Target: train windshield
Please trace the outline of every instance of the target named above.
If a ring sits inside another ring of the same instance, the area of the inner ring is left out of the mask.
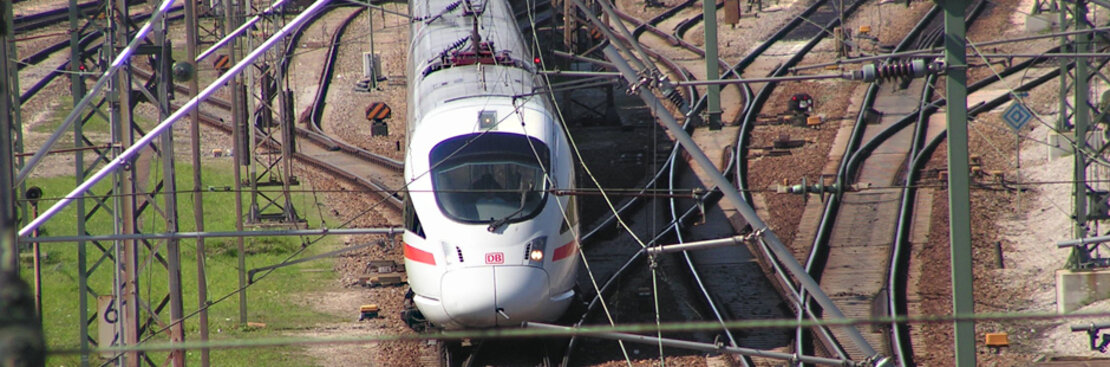
[[[467,223],[490,223],[491,232],[501,225],[531,218],[537,214],[547,196],[544,175],[545,167],[549,167],[549,150],[546,145],[537,139],[518,134],[488,132],[483,134],[464,135],[446,140],[438,144],[431,150],[430,159],[433,189],[440,209],[448,218]]]

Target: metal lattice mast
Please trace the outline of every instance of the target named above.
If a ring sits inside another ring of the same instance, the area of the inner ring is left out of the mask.
[[[89,284],[88,249],[90,243],[86,241],[77,241],[79,317],[80,323],[79,342],[81,353],[81,367],[89,367],[89,358],[90,342],[96,342],[96,334],[90,334],[89,325],[100,318],[88,315],[89,296],[97,297],[101,293],[93,291]],[[70,60],[68,66],[72,100],[76,105],[87,93],[83,76],[80,72],[84,63],[84,47],[81,41],[80,22],[81,15],[76,0],[69,0],[70,42]],[[106,150],[100,149],[93,151],[98,155],[97,160],[85,169],[85,153],[81,148],[85,146],[83,127],[89,115],[84,117],[73,125],[75,174],[76,182],[80,183],[98,164],[105,161]],[[85,204],[86,199],[75,201],[76,221],[76,232],[80,235],[88,235],[86,223],[89,215]],[[94,241],[90,244],[100,251],[101,255],[96,262],[108,258],[108,250],[104,243]],[[104,204],[108,202],[104,196],[98,196],[90,191],[85,193],[85,198],[96,198],[95,202]],[[101,204],[93,204],[94,208],[99,208]],[[99,305],[99,299],[94,299],[95,302]],[[111,295],[111,289],[106,293]]]
[[[244,220],[242,202],[243,182],[242,167],[248,165],[250,160],[247,145],[245,141],[245,95],[242,75],[236,75],[229,84],[232,96],[232,116],[233,128],[232,135],[234,147],[234,189],[236,220],[236,231],[242,232],[244,228]],[[239,302],[239,322],[243,325],[247,323],[246,271],[244,238],[237,238],[238,262]],[[243,22],[240,10],[242,0],[223,0],[225,20],[223,24],[224,35],[232,33],[237,25]],[[230,64],[238,64],[240,37],[230,43],[226,50],[226,54],[230,60]]]
[[[1034,14],[1040,14],[1046,12],[1059,12],[1059,6],[1058,1],[1054,0],[1034,0],[1034,4],[1031,13]]]
[[[284,116],[278,103],[285,101],[285,97],[277,98],[278,93],[284,94],[285,75],[280,65],[284,47],[266,52],[261,62],[257,62],[247,72],[247,109],[250,113],[247,118],[249,149],[242,154],[250,157],[246,170],[250,191],[250,208],[247,219],[248,223],[258,225],[275,222],[282,225],[295,225],[302,222],[292,204],[290,188],[299,184],[291,171],[293,144],[285,144],[285,139],[292,136],[285,131],[292,131],[292,121],[275,120],[275,116]],[[264,15],[255,26],[258,31],[246,33],[248,48],[253,48],[283,26],[284,18],[281,12]],[[260,8],[257,1],[248,0],[252,14],[259,14],[269,3],[262,3]],[[274,151],[272,143],[278,143],[282,149]]]
[[[193,113],[190,118],[190,143],[193,173],[193,182],[192,189],[195,232],[204,232],[203,197],[202,182],[199,114]],[[194,61],[198,54],[199,27],[198,22],[199,15],[196,1],[186,1],[185,6],[186,50],[187,60],[174,65],[175,70],[180,66],[191,70],[189,81],[189,97],[193,97],[199,92],[199,85],[197,76],[198,66]],[[208,305],[206,263],[206,246],[204,238],[196,238],[197,293],[198,305],[198,338],[201,343],[207,341],[209,336],[208,326]],[[201,367],[209,367],[210,359],[210,351],[206,348],[202,348],[200,358]]]
[[[2,60],[9,60],[10,75],[7,81],[7,90],[11,97],[9,110],[12,123],[12,147],[14,153],[23,153],[24,149],[21,100],[20,86],[17,68],[14,64],[18,57],[14,35],[14,31],[7,42],[3,42],[10,57]],[[20,199],[26,191],[26,183],[21,181],[18,185],[15,195],[17,199],[15,204],[17,213],[23,213],[17,216],[20,225],[29,223],[30,219],[27,202]],[[14,15],[9,14],[0,26],[8,30],[14,29]],[[24,165],[24,155],[17,155],[13,161],[13,168],[17,173]],[[6,1],[7,10],[0,9],[0,11],[11,12],[12,1]]]
[[[1107,208],[1110,187],[1096,179],[1101,173],[1093,155],[1102,155],[1107,146],[1099,133],[1095,134],[1096,126],[1092,124],[1092,116],[1098,115],[1104,117],[1098,110],[1103,106],[1095,106],[1091,101],[1092,87],[1106,81],[1107,77],[1101,74],[1101,66],[1085,56],[1062,60],[1059,96],[1060,110],[1057,131],[1072,131],[1074,139],[1073,201],[1075,225],[1074,234],[1077,239],[1098,235],[1097,220],[1110,219],[1110,212]],[[1087,0],[1060,3],[1060,24],[1078,31],[1092,28]],[[1110,259],[1100,255],[1098,250],[1099,244],[1089,244],[1074,247],[1068,267],[1078,268],[1104,267],[1110,264]],[[1085,53],[1098,49],[1090,33],[1084,33],[1061,39],[1061,52]]]
[[[15,173],[13,166],[16,162],[14,154],[18,147],[18,131],[21,127],[18,114],[19,104],[18,76],[15,60],[13,17],[11,1],[0,2],[0,189],[0,257],[0,289],[4,290],[0,298],[0,309],[3,309],[4,326],[0,331],[0,337],[5,341],[0,344],[0,365],[8,366],[25,365],[45,365],[45,345],[41,324],[37,319],[36,311],[30,301],[32,297],[30,290],[19,277],[19,248],[17,240],[18,231],[16,214],[17,196],[14,185]]]
[[[176,240],[169,240],[164,245],[143,239],[116,241],[114,248],[98,261],[114,261],[115,273],[112,294],[116,295],[115,300],[107,300],[119,315],[115,323],[117,339],[124,345],[138,345],[156,329],[166,328],[172,343],[184,341],[183,325],[171,322],[183,317],[181,293],[179,248]],[[89,213],[82,212],[84,222],[78,225],[86,228],[101,203],[111,202],[115,208],[112,212],[116,233],[139,234],[158,231],[177,232],[175,178],[171,135],[167,134],[132,161],[126,169],[116,174],[110,200],[97,201],[98,205]],[[142,123],[153,119],[136,116],[135,107],[144,101],[154,103],[160,118],[169,115],[169,101],[172,84],[170,65],[171,48],[166,41],[165,21],[154,25],[154,31],[130,58],[113,79],[106,97],[109,108],[111,139],[108,150],[114,155],[127,148],[147,132]],[[131,40],[133,28],[126,0],[108,1],[107,16],[109,20],[107,60],[112,60]],[[163,271],[167,272],[168,285],[165,295],[141,294],[140,272]],[[154,364],[154,359],[140,352],[124,353],[122,361],[126,365]],[[184,351],[171,351],[167,360],[174,365],[184,365]],[[149,68],[152,76],[146,83],[136,77],[136,67]],[[168,305],[171,323],[162,320]],[[78,181],[85,179],[83,169],[79,169]],[[95,266],[82,276],[92,277]],[[77,139],[94,141],[79,133]],[[161,165],[160,173],[153,165]],[[155,265],[140,267],[140,263]]]
[[[139,319],[138,248],[136,240],[115,241],[113,254],[115,274],[111,294],[115,295],[109,307],[117,311],[118,317],[115,323],[115,339],[122,345],[137,345],[139,340]],[[131,127],[131,75],[129,66],[124,66],[109,84],[107,95],[110,120],[111,138],[110,146],[126,149],[133,140],[130,133]],[[116,209],[114,218],[116,233],[130,234],[135,233],[136,181],[138,177],[135,173],[139,161],[135,160],[130,169],[115,172],[113,182],[115,187],[110,197]],[[115,60],[118,51],[125,47],[130,33],[128,8],[125,0],[108,1],[107,17],[110,25],[108,32],[108,44],[104,48],[109,60]],[[141,352],[130,352],[123,355],[123,366],[140,366],[140,358],[145,357]]]
[[[11,113],[13,109],[18,109],[18,92],[12,93],[11,84],[18,78],[17,69],[11,61],[14,60],[13,46],[14,44],[12,28],[12,7],[10,2],[4,2],[0,7],[0,57],[0,189],[0,238],[0,272],[14,272],[18,275],[19,267],[19,248],[16,240],[18,231],[15,213],[16,195],[13,185],[14,174],[13,165],[15,152],[13,138],[20,127],[17,117]]]
[[[170,105],[174,84],[172,76],[172,46],[167,37],[167,19],[163,18],[154,26],[153,41],[153,53],[149,57],[154,76],[151,80],[155,90],[151,91],[147,89],[144,93],[154,92],[156,98],[155,103],[159,112],[158,121],[165,120],[174,111]],[[160,135],[161,149],[154,148],[161,155],[162,181],[148,199],[156,205],[157,188],[161,188],[163,208],[153,207],[164,220],[165,226],[161,232],[166,233],[175,233],[179,231],[178,216],[176,173],[173,132]],[[167,331],[171,342],[181,343],[185,341],[184,330],[180,250],[179,239],[168,239],[165,243],[166,260],[164,265],[167,272],[168,294],[165,299],[169,302],[170,325]],[[185,350],[172,350],[168,359],[173,366],[184,366]],[[157,246],[149,249],[157,253],[161,247]],[[152,0],[152,6],[157,6],[157,0]]]

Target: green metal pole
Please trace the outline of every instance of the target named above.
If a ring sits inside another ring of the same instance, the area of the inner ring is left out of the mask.
[[[201,161],[201,152],[199,114],[193,112],[190,123],[190,147],[192,155],[193,183],[192,189],[195,231],[204,233],[203,199]],[[196,238],[196,252],[198,314],[198,341],[203,342],[208,341],[209,335],[207,278],[206,271],[206,246],[204,238]],[[185,62],[192,65],[194,75],[188,80],[189,90],[188,96],[194,96],[200,91],[195,61],[198,53],[198,28],[196,2],[192,1],[185,1],[186,37],[186,53],[188,58]],[[210,366],[210,352],[209,348],[202,348],[200,356],[200,366],[205,367]]]
[[[10,1],[0,5],[0,64],[0,121],[0,191],[0,217],[0,271],[13,272],[15,280],[19,280],[19,267],[17,235],[17,224],[15,212],[16,200],[16,194],[13,185],[14,178],[13,163],[13,130],[15,126],[14,117],[10,112],[14,105],[18,105],[18,94],[14,95],[10,93],[9,85],[18,75],[9,55],[9,44],[14,36],[14,32],[10,31],[10,25],[13,18],[12,7]]]
[[[373,7],[367,7],[366,11],[368,20],[369,30],[369,50],[372,64],[371,66],[370,89],[377,89],[377,83],[378,75],[373,71],[378,69],[378,59],[375,58],[374,37]]]
[[[1074,97],[1072,115],[1074,127],[1075,146],[1074,159],[1074,196],[1075,218],[1075,235],[1077,239],[1085,238],[1088,234],[1088,190],[1086,180],[1086,169],[1088,165],[1086,155],[1081,153],[1087,151],[1087,136],[1089,131],[1090,109],[1088,104],[1089,82],[1090,71],[1086,59],[1077,57],[1075,63],[1073,86],[1072,92]],[[1072,5],[1074,10],[1073,22],[1076,30],[1082,30],[1087,28],[1087,2],[1083,0],[1078,0]],[[1090,36],[1085,34],[1080,34],[1075,37],[1075,52],[1086,52],[1089,48]],[[1072,251],[1078,251],[1077,258],[1081,264],[1090,261],[1089,254],[1083,246],[1077,246]]]
[[[958,317],[966,317],[974,314],[969,191],[969,180],[966,73],[967,67],[966,55],[965,0],[941,0],[945,13],[945,41],[947,73],[946,82],[948,145],[948,174],[950,241],[954,315]],[[966,367],[976,365],[974,321],[969,319],[958,319],[954,324],[955,361],[957,366]]]
[[[242,176],[243,166],[248,166],[250,158],[250,144],[243,144],[245,132],[239,127],[246,126],[245,115],[246,103],[242,85],[242,74],[232,79],[229,85],[232,92],[232,110],[234,150],[235,172],[234,170],[235,187],[236,231],[243,232],[242,183]],[[238,257],[239,320],[240,325],[247,325],[247,311],[245,243],[243,238],[237,238]],[[243,2],[238,0],[224,0],[225,17],[224,28],[225,35],[231,33],[242,21],[240,14]],[[236,40],[230,44],[227,51],[232,65],[236,64],[239,59],[239,49],[241,40]]]
[[[0,2],[0,92],[0,169],[0,290],[3,294],[0,299],[0,366],[45,366],[45,344],[41,323],[35,312],[33,293],[20,276],[17,235],[18,229],[16,215],[16,192],[13,186],[15,175],[13,149],[15,145],[13,129],[20,127],[17,111],[20,105],[18,89],[13,93],[11,88],[18,78],[17,68],[14,62],[14,49],[13,12],[11,1]]]
[[[716,4],[716,0],[703,0],[703,16],[705,37],[705,46],[706,80],[715,80],[719,79],[719,65],[717,33]],[[708,125],[711,131],[721,129],[720,114],[721,114],[720,101],[720,87],[716,85],[707,85],[707,109]]]
[[[1059,89],[1058,102],[1060,111],[1056,126],[1056,131],[1060,133],[1072,130],[1068,123],[1069,114],[1066,112],[1071,110],[1071,106],[1068,105],[1069,86],[1068,81],[1069,72],[1068,68],[1071,61],[1063,58],[1058,61],[1060,66]],[[1065,4],[1065,8],[1060,11],[1058,21],[1062,27],[1066,27],[1069,21],[1067,9]],[[1060,48],[1061,52],[1075,51],[1071,47],[1068,37],[1060,37]]]
[[[80,366],[86,367],[90,365],[89,321],[89,299],[87,245],[86,241],[77,241],[78,305],[79,328]],[[79,31],[81,17],[77,0],[69,0],[70,62],[68,68],[70,75],[71,96],[74,106],[87,95],[84,79],[80,72],[81,58],[84,50],[80,42],[81,35]],[[76,234],[81,235],[86,234],[86,214],[85,199],[77,199],[75,204],[76,220]],[[84,152],[80,149],[76,149],[74,156],[75,179],[78,185],[82,181],[86,174],[84,166]],[[84,145],[83,132],[84,121],[73,124],[74,138],[74,148],[80,148]]]

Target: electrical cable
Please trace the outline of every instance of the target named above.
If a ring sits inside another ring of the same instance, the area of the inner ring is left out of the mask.
[[[570,131],[560,105],[552,103],[569,144],[575,155],[580,166],[598,189],[607,205],[623,228],[628,230],[628,226],[624,223],[614,205],[584,160],[578,145]],[[578,254],[586,270],[592,286],[597,294],[601,296],[601,291],[596,278],[583,251],[579,250]],[[539,37],[536,33],[535,21],[531,6],[529,6],[529,17],[532,24],[531,30],[533,43],[537,50],[542,49],[539,44]],[[600,303],[610,325],[615,325],[615,321],[604,298],[599,296]],[[631,358],[623,341],[619,341],[618,344],[628,366],[632,365]],[[540,59],[540,67],[546,70],[546,61],[542,52],[537,52],[534,56]],[[550,76],[541,73],[546,85],[551,85]],[[548,94],[552,101],[556,100],[553,92],[548,87]],[[577,239],[579,234],[575,233]]]

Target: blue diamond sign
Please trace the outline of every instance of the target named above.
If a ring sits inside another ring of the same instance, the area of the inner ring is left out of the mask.
[[[1024,127],[1026,123],[1032,119],[1033,115],[1024,105],[1015,101],[1011,103],[1009,107],[1002,113],[1002,120],[1013,129],[1017,131]]]

